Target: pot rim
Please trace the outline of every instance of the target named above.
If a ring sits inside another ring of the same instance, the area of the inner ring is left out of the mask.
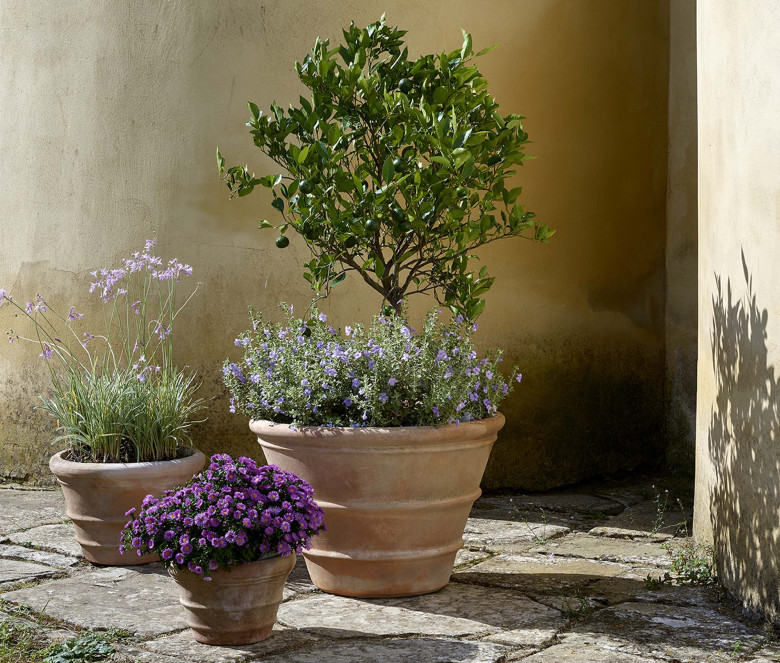
[[[294,567],[297,560],[297,554],[293,551],[290,555],[284,556],[278,553],[271,555],[262,557],[253,561],[226,567],[221,566],[210,572],[211,577],[216,574],[227,575],[232,574],[241,575],[252,574],[252,569],[256,567],[259,563],[266,562],[271,563],[267,566],[273,565],[290,566]],[[186,568],[180,568],[175,565],[171,565],[165,564],[166,570],[171,577],[175,579],[177,575],[197,576],[202,577]]]
[[[495,434],[505,425],[505,416],[498,412],[487,418],[438,426],[358,427],[296,426],[264,420],[250,420],[249,429],[260,437],[289,439],[314,438],[324,441],[347,438],[355,441],[369,436],[373,442],[385,437],[389,441],[407,440],[418,443],[427,441],[434,442],[472,439],[485,435]]]
[[[205,454],[196,448],[190,447],[181,448],[190,451],[188,455],[175,459],[160,461],[145,461],[134,463],[104,463],[100,462],[86,463],[68,460],[65,456],[71,449],[65,449],[56,453],[50,458],[49,467],[54,475],[73,475],[88,476],[92,475],[141,474],[145,475],[166,474],[176,465],[200,465],[205,459]]]

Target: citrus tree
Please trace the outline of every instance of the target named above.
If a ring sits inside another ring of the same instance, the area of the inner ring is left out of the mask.
[[[407,32],[388,26],[383,18],[361,30],[353,24],[343,32],[344,42],[335,47],[318,38],[313,51],[295,66],[299,79],[312,93],[285,111],[274,102],[268,115],[251,102],[249,125],[256,146],[281,167],[279,172],[258,177],[245,166],[225,167],[225,160],[217,149],[218,171],[234,196],[246,196],[258,185],[271,189],[278,222],[261,221],[259,226],[278,228],[277,247],[288,247],[287,233],[291,228],[303,237],[312,253],[303,274],[315,290],[326,293],[352,270],[382,296],[383,303],[399,313],[404,297],[431,292],[438,302],[471,319],[483,312],[485,294],[494,283],[486,268],[472,269],[475,248],[512,235],[545,243],[554,233],[516,202],[522,188],[506,186],[516,167],[527,158],[522,149],[529,139],[518,114],[502,115],[473,59],[493,49],[473,53],[471,36],[465,32],[460,50],[410,59],[402,38]]]

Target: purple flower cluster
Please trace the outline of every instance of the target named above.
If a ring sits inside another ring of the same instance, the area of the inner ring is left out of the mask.
[[[179,281],[181,274],[192,275],[192,266],[182,263],[176,258],[170,259],[166,265],[160,257],[150,254],[156,244],[156,240],[146,240],[144,251],[133,253],[131,257],[125,260],[123,266],[115,269],[101,269],[90,272],[92,276],[96,278],[96,282],[91,283],[89,291],[93,292],[97,290],[106,304],[121,295],[127,294],[127,289],[120,286],[124,279],[129,275],[146,269],[154,279],[162,281],[168,280]],[[137,306],[142,303],[138,301],[131,306],[138,313]]]
[[[251,313],[252,328],[237,338],[234,344],[245,352],[242,361],[225,361],[223,368],[223,379],[231,392],[230,411],[283,423],[319,426],[405,426],[456,423],[491,416],[512,387],[497,368],[501,354],[479,357],[470,339],[475,327],[461,318],[442,322],[440,310],[430,313],[419,331],[397,316],[375,318],[371,326],[353,325],[346,328],[344,337],[327,324],[325,315],[314,309],[307,320],[295,319],[288,307],[282,306],[287,324],[266,323],[260,314]]]
[[[286,472],[275,466],[258,466],[253,459],[242,457],[235,460],[226,454],[212,456],[208,468],[196,476],[186,485],[174,491],[166,491],[161,500],[147,495],[138,514],[134,508],[126,513],[131,517],[123,531],[121,553],[132,547],[138,555],[151,552],[158,554],[166,564],[188,569],[210,581],[210,571],[277,555],[286,556],[310,547],[310,539],[324,530],[324,514],[314,500],[312,487],[294,474]]]

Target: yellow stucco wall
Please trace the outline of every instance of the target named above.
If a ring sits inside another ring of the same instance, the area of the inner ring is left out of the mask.
[[[780,43],[776,37],[780,19],[780,5],[772,0],[748,0],[737,4],[726,0],[707,0],[697,5],[699,108],[699,346],[695,515],[693,534],[702,541],[714,543],[720,580],[752,610],[766,613],[775,623],[780,622],[780,386],[777,379],[780,362],[780,196],[780,129],[776,120],[780,103]]]
[[[481,252],[497,281],[481,321],[482,345],[506,348],[508,363],[518,363],[526,378],[503,409],[510,420],[494,451],[485,485],[543,488],[652,461],[661,455],[667,127],[668,8],[667,2],[596,0],[434,0],[428,3],[327,0],[287,3],[239,1],[142,3],[107,1],[74,4],[48,1],[0,4],[0,160],[2,239],[0,246],[0,283],[19,296],[41,292],[62,305],[84,301],[89,270],[127,254],[155,232],[164,251],[192,263],[203,285],[177,337],[179,361],[200,370],[211,405],[210,422],[199,430],[202,449],[258,454],[244,421],[228,415],[217,371],[251,304],[271,312],[280,298],[301,305],[310,297],[300,272],[306,249],[296,239],[285,252],[273,247],[273,235],[256,230],[256,221],[273,213],[260,193],[232,203],[215,175],[214,148],[218,145],[230,162],[249,163],[262,173],[268,166],[251,144],[244,126],[247,99],[267,108],[273,98],[286,105],[302,91],[291,66],[307,52],[317,35],[337,37],[350,20],[363,25],[387,10],[389,21],[407,28],[411,53],[458,48],[461,26],[472,32],[475,48],[500,44],[480,65],[504,111],[525,114],[535,156],[521,172],[524,204],[558,232],[549,247],[514,239]],[[0,474],[19,472],[45,477],[40,461],[50,453],[51,423],[30,410],[45,379],[35,353],[0,345]],[[379,302],[354,279],[339,288],[324,308],[339,325],[374,314]]]

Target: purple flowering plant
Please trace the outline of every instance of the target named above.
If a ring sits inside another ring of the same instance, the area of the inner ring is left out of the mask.
[[[275,466],[259,466],[253,459],[242,457],[235,460],[226,454],[215,454],[207,468],[182,487],[166,491],[161,499],[148,495],[139,510],[132,509],[126,513],[130,518],[123,530],[121,551],[128,554],[132,551],[139,555],[155,552],[169,568],[187,569],[208,581],[213,571],[278,555],[285,556],[310,548],[310,538],[324,531],[324,513],[314,500],[312,487],[293,473],[286,472]]]
[[[92,319],[71,306],[65,314],[39,294],[24,304],[0,287],[0,306],[7,304],[28,320],[32,332],[26,335],[10,329],[6,332],[11,343],[22,339],[37,345],[50,373],[52,387],[50,395],[42,398],[42,409],[56,419],[61,433],[53,442],[65,441],[70,448],[72,460],[91,462],[127,462],[165,460],[177,457],[180,447],[190,445],[189,430],[196,414],[203,408],[202,401],[193,398],[198,386],[193,375],[176,368],[173,362],[173,329],[176,318],[198,288],[192,288],[182,304],[177,303],[177,289],[181,279],[192,274],[192,268],[175,258],[166,262],[152,252],[156,240],[147,240],[143,250],[136,252],[116,266],[93,271],[89,291],[100,297],[102,314]]]
[[[479,356],[470,337],[477,327],[460,316],[444,321],[439,310],[430,311],[419,330],[412,328],[403,317],[393,314],[375,316],[370,326],[356,325],[346,327],[343,333],[329,325],[325,315],[313,307],[307,320],[295,318],[291,307],[282,306],[286,321],[280,324],[267,322],[260,313],[249,311],[253,327],[236,338],[235,344],[243,349],[243,358],[237,362],[226,360],[223,367],[224,381],[232,394],[230,410],[258,419],[312,426],[409,426],[457,423],[492,416],[520,376],[515,367],[507,380],[498,368],[502,353],[489,352],[483,357]]]

